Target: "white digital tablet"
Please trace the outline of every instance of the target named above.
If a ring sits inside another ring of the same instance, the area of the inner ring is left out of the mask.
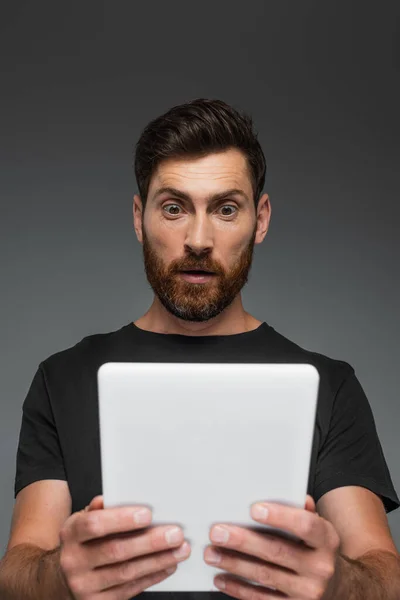
[[[320,376],[315,367],[309,364],[165,363],[104,363],[98,371],[99,414],[102,481],[105,508],[141,504],[149,506],[153,512],[152,525],[175,524],[182,526],[186,539],[191,543],[191,556],[180,564],[173,575],[148,589],[152,591],[218,591],[212,580],[221,570],[205,563],[203,557],[204,548],[211,543],[209,533],[211,526],[219,521],[257,529],[269,530],[250,517],[250,505],[258,501],[273,501],[301,508],[305,507]]]

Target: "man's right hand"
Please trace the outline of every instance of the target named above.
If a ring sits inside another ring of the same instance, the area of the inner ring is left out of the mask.
[[[174,526],[160,526],[148,528],[152,519],[152,513],[147,508],[148,516],[144,522],[137,523],[134,518],[143,507],[137,506],[104,509],[103,496],[96,496],[85,510],[72,514],[65,522],[60,532],[60,568],[74,600],[128,600],[150,587],[170,576],[177,569],[177,564],[190,556],[190,545],[185,541],[182,528]],[[175,530],[177,537],[172,539],[169,535]],[[177,550],[184,552],[181,556],[174,554]],[[165,572],[171,568],[172,572]]]

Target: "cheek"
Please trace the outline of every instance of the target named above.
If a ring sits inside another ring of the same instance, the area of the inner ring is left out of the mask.
[[[182,255],[183,244],[181,243],[180,236],[176,234],[174,236],[173,232],[165,232],[161,235],[155,235],[153,239],[154,239],[154,247],[156,251],[163,254],[164,259],[169,261],[172,257],[176,257]]]
[[[173,232],[159,231],[153,231],[149,242],[152,250],[155,254],[163,263],[164,267],[168,267],[172,262],[181,259],[184,253],[183,248],[183,243],[181,243],[180,236]]]
[[[234,239],[227,237],[224,242],[221,243],[220,248],[221,253],[230,264],[240,257],[247,248],[250,241],[248,236],[240,236],[239,238],[237,237]]]
[[[178,238],[177,233],[170,226],[166,225],[165,220],[162,220],[156,216],[150,215],[145,222],[146,235],[152,248],[157,252],[166,251],[170,248],[177,245],[176,239]]]
[[[168,220],[157,214],[149,218],[148,225],[148,231],[154,246],[161,248],[169,248],[178,247],[180,242],[183,246],[184,235],[184,231],[183,227],[177,227],[177,223],[171,220]]]

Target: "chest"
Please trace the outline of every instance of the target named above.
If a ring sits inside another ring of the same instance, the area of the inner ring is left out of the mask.
[[[93,497],[102,494],[100,439],[99,420],[97,398],[97,390],[88,390],[84,402],[80,403],[80,407],[76,415],[69,410],[68,417],[64,415],[62,421],[64,425],[60,432],[60,440],[64,458],[69,486],[72,499],[72,513],[82,509],[91,501]],[[318,418],[313,436],[307,493],[313,497],[314,481],[321,436]]]

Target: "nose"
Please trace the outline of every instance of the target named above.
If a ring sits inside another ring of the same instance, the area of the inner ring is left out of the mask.
[[[195,254],[202,254],[212,249],[213,243],[212,227],[206,215],[198,214],[192,218],[186,234],[185,247]]]

